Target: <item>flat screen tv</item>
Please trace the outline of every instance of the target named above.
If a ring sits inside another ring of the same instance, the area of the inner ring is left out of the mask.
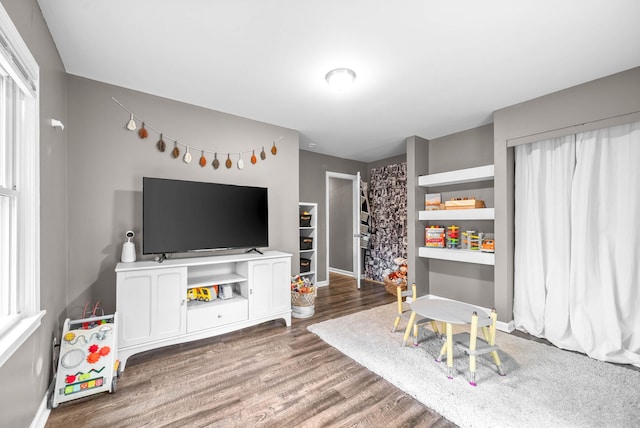
[[[266,188],[158,178],[143,177],[143,254],[156,254],[163,255],[182,252],[245,248],[254,249],[268,247],[268,193]]]

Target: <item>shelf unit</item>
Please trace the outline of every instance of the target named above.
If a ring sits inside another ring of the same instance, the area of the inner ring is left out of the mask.
[[[299,232],[300,238],[312,238],[312,249],[299,249],[299,255],[301,260],[305,259],[310,260],[310,268],[308,272],[300,272],[300,275],[309,278],[312,284],[315,284],[316,280],[317,262],[317,250],[318,246],[317,239],[317,203],[307,202],[299,202],[299,213],[308,212],[311,216],[310,227],[299,227]]]
[[[477,167],[457,170],[434,174],[425,175],[418,178],[418,185],[422,187],[436,187],[493,180],[494,170],[493,164]],[[495,254],[476,251],[426,247],[419,247],[417,256],[428,258],[489,265],[495,265]],[[418,212],[418,220],[425,221],[462,220],[494,220],[495,213],[494,208],[480,208],[476,209],[440,210],[422,210]]]

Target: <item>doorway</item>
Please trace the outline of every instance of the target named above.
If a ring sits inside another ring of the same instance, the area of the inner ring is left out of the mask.
[[[326,172],[326,244],[326,275],[328,279],[330,271],[350,276],[356,279],[359,289],[362,269],[361,253],[359,249],[360,197],[360,174],[353,175],[340,173]]]

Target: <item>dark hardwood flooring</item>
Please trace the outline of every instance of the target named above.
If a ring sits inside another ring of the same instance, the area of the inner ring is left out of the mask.
[[[359,291],[354,279],[331,273],[330,285],[319,289],[314,316],[306,319],[293,319],[289,329],[281,319],[239,331],[195,342],[168,347],[135,355],[129,359],[114,394],[104,393],[62,404],[51,412],[46,427],[251,427],[451,427],[456,426],[383,379],[328,345],[306,329],[308,325],[395,301],[395,297],[387,293],[381,284],[363,280]]]

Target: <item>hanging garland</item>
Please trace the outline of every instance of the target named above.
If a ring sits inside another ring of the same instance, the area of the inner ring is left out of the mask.
[[[187,164],[191,163],[192,159],[190,149],[200,153],[200,157],[198,163],[201,167],[205,167],[208,162],[205,153],[213,154],[214,158],[211,164],[213,168],[217,170],[221,164],[217,157],[220,152],[206,150],[202,148],[197,148],[183,143],[179,143],[177,139],[168,136],[158,129],[148,124],[139,116],[133,113],[112,96],[112,100],[116,103],[129,114],[129,119],[124,128],[132,132],[138,129],[138,136],[141,140],[150,137],[147,128],[151,129],[159,134],[159,139],[156,144],[156,148],[161,152],[165,152],[167,145],[165,140],[174,141],[173,148],[170,153],[171,157],[175,159],[179,158],[181,152],[179,146],[184,147],[185,152],[182,158],[183,162]],[[226,169],[229,169],[234,165],[230,155],[239,156],[236,165],[239,170],[244,168],[243,154],[251,154],[250,161],[253,166],[257,163],[257,159],[254,148],[248,151],[236,152],[227,152],[227,158],[225,162]],[[274,157],[277,153],[276,143],[284,137],[282,136],[272,142],[271,152]],[[263,145],[260,154],[260,159],[265,161],[267,156]],[[136,118],[142,125],[137,129]]]

